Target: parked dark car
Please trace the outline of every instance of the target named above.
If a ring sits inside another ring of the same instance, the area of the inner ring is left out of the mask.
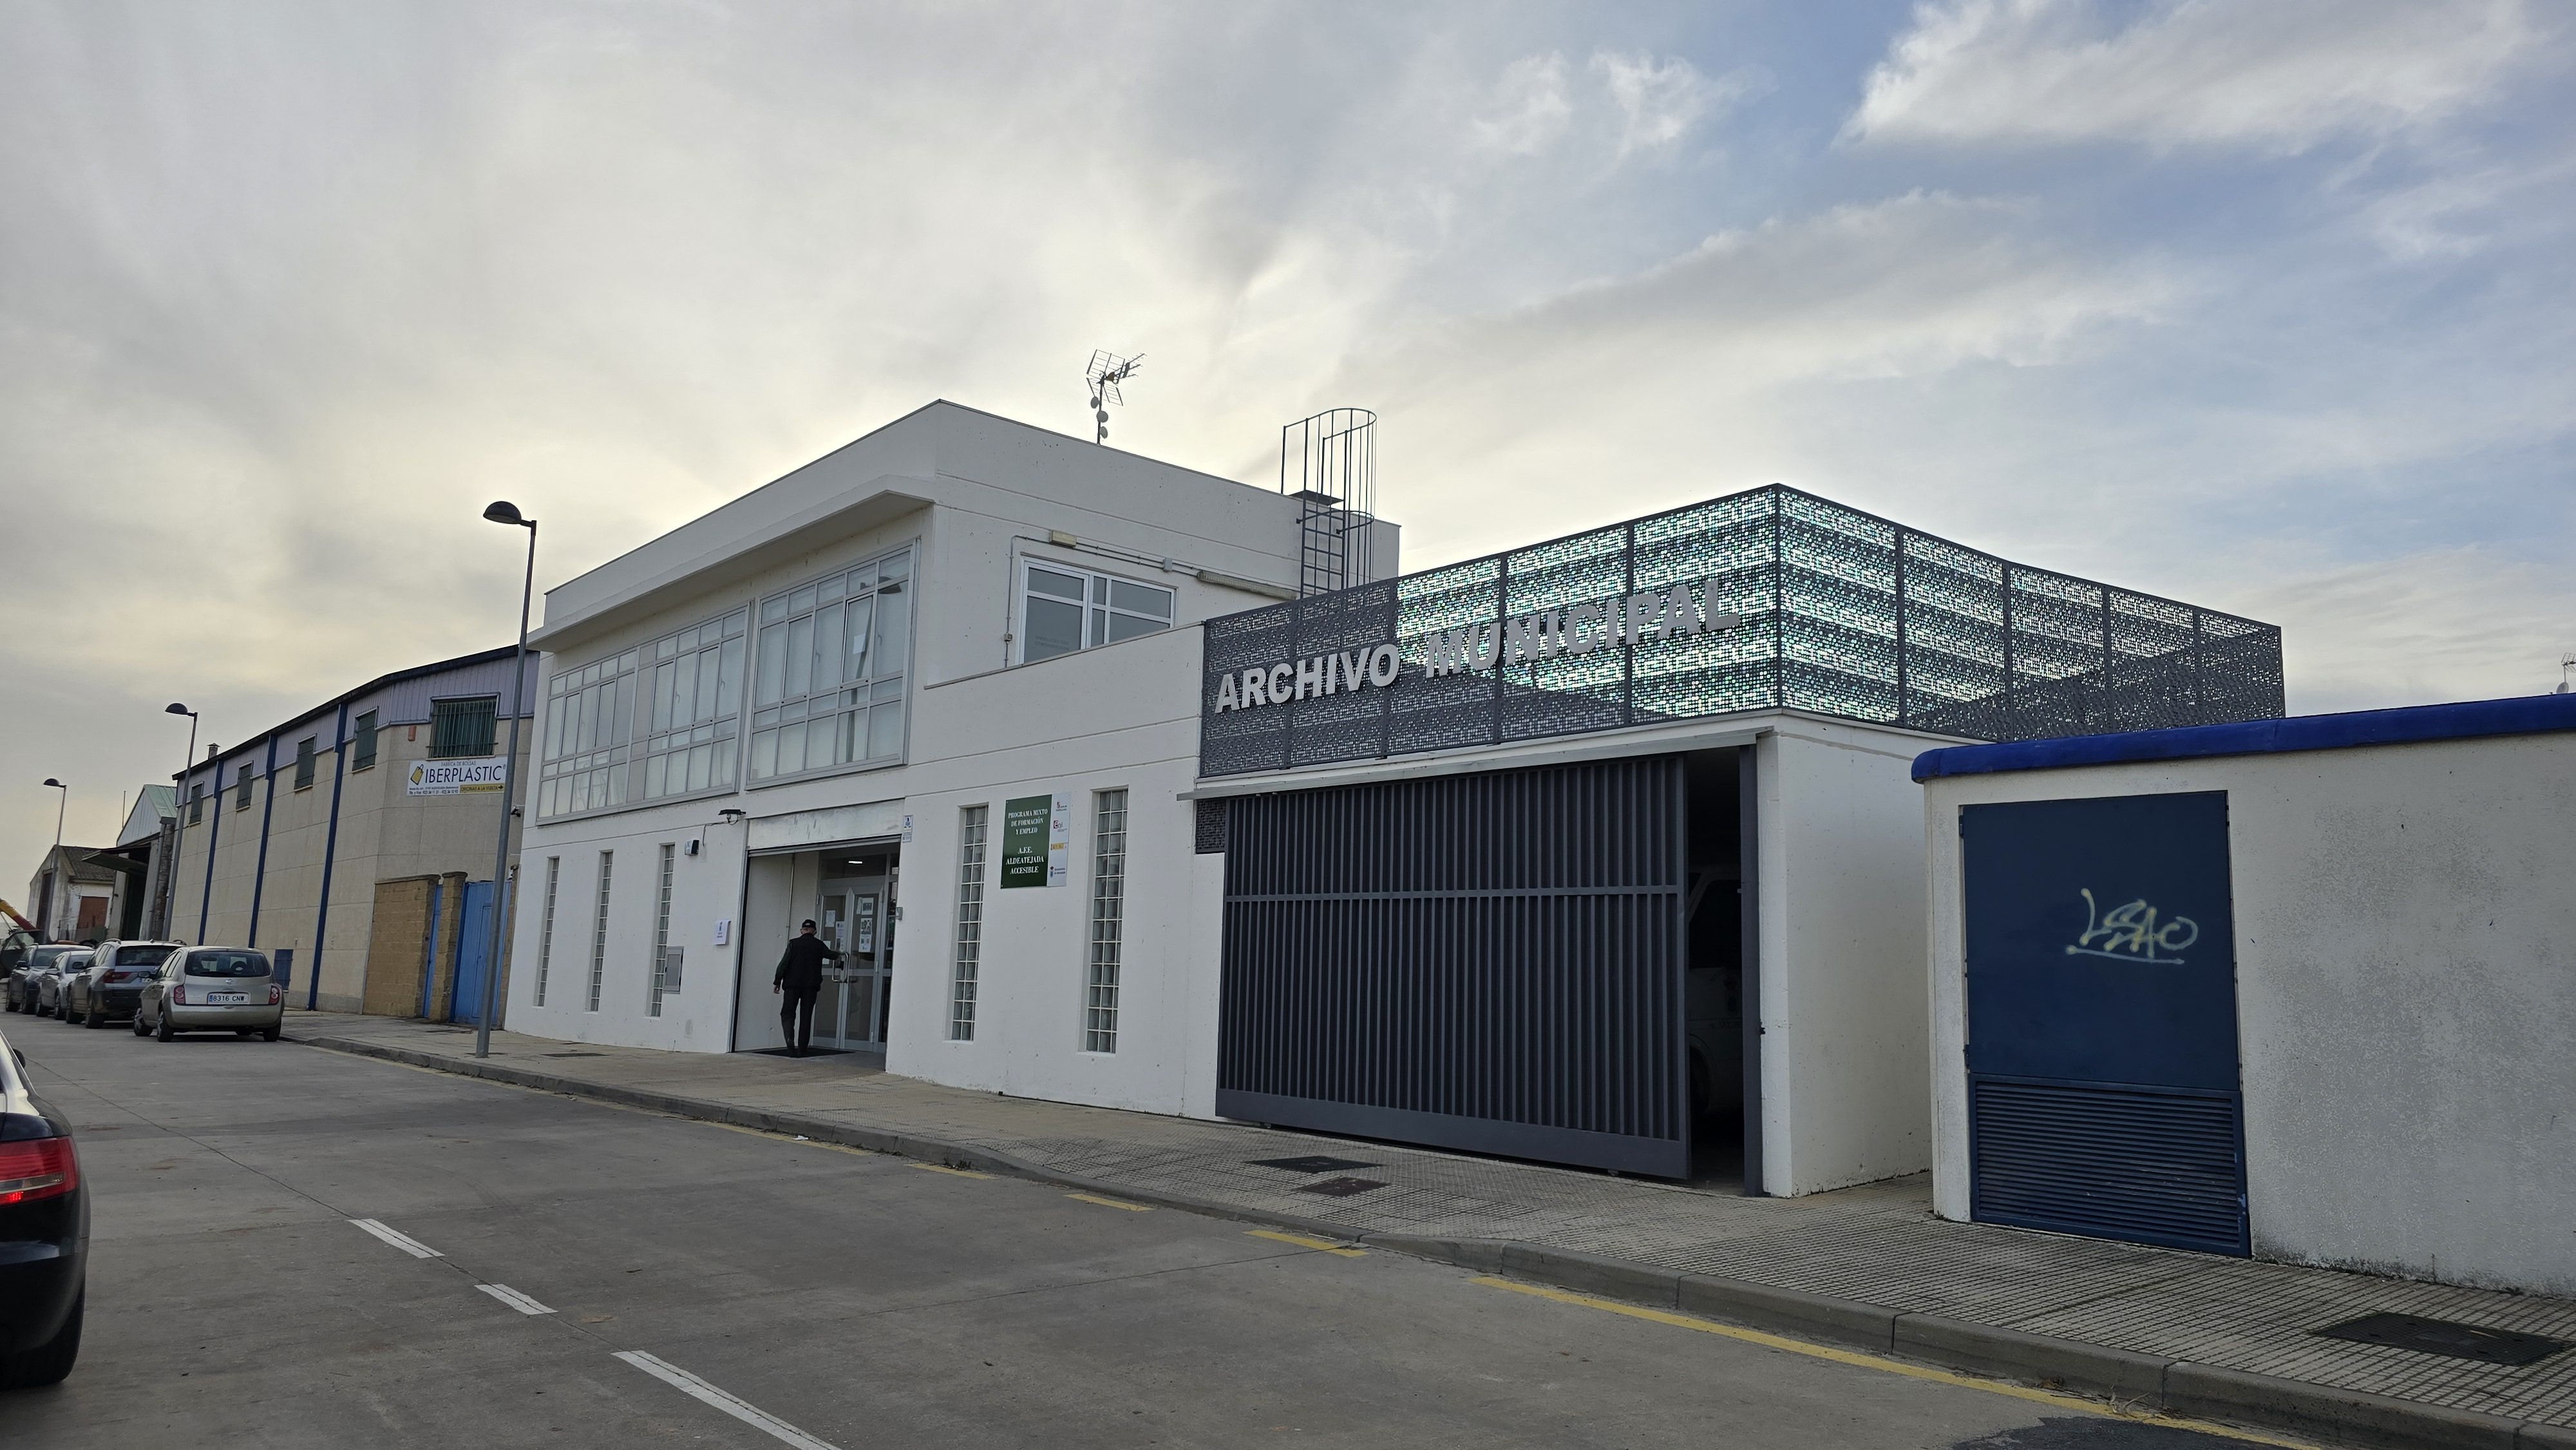
[[[42,944],[29,947],[24,961],[7,974],[5,982],[5,1005],[8,1012],[35,1013],[38,1001],[37,977],[52,974],[62,957],[84,951],[81,947],[70,944]]]
[[[183,944],[169,941],[109,941],[94,946],[88,971],[64,980],[62,1016],[94,1029],[115,1020],[131,1017],[138,1008],[144,986],[156,977],[166,960]]]
[[[63,1017],[63,996],[68,983],[87,972],[92,960],[92,951],[86,947],[80,947],[54,959],[51,971],[35,975],[30,980],[36,994],[34,1015]]]
[[[49,1385],[64,1379],[77,1359],[83,1318],[90,1207],[68,1118],[29,1089],[24,1059],[0,1037],[0,1389]]]

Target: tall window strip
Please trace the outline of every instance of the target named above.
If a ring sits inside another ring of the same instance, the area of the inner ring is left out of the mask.
[[[653,800],[731,787],[735,781],[741,689],[748,609],[656,641],[647,651],[652,671],[644,687],[649,715],[644,731],[642,799]]]
[[[961,812],[960,865],[951,992],[950,1040],[972,1041],[974,1033],[980,957],[988,805],[965,806]]]
[[[552,932],[554,924],[560,869],[560,857],[548,857],[547,862],[541,910],[539,954],[534,982],[533,1004],[540,1007],[545,1004],[550,965]]]
[[[235,803],[236,811],[247,810],[251,804],[254,778],[254,769],[250,762],[244,761],[239,768],[237,797]]]
[[[737,780],[742,685],[750,616],[747,607],[550,678],[536,796],[540,815],[551,817],[731,788]]]
[[[659,1017],[669,985],[666,958],[669,946],[669,932],[675,848],[670,842],[659,846],[658,876],[651,961],[651,985],[647,1016]]]
[[[640,650],[629,650],[578,669],[560,672],[550,680],[545,737],[536,795],[541,815],[556,816],[625,803]]]
[[[1095,793],[1095,841],[1085,1004],[1084,1051],[1115,1053],[1117,1040],[1118,999],[1122,947],[1126,840],[1127,790],[1119,789]]]
[[[379,713],[371,710],[360,714],[354,722],[352,742],[354,748],[351,766],[352,771],[360,771],[372,768],[377,760]]]
[[[614,851],[602,851],[599,855],[599,867],[585,1009],[590,1012],[598,1012],[601,1000],[609,919]]]
[[[906,549],[762,601],[757,635],[749,777],[754,782],[854,764],[897,761],[904,754],[903,701],[910,632],[910,549]]]

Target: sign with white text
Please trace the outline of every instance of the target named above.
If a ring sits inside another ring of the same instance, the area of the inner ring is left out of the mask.
[[[406,794],[410,796],[438,796],[501,791],[505,782],[507,758],[497,756],[482,758],[434,759],[413,762],[406,779]]]
[[[1072,808],[1070,793],[1005,800],[1000,885],[1006,888],[1063,885],[1067,879]]]

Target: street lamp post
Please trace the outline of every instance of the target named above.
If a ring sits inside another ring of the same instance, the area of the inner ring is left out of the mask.
[[[167,904],[160,926],[165,939],[175,939],[177,873],[186,828],[185,799],[189,774],[193,767],[195,741],[200,715],[181,703],[174,702],[165,707],[165,713],[186,716],[191,722],[189,741],[174,788],[174,828],[170,861],[164,879],[167,885]]]
[[[524,711],[526,643],[533,588],[533,568],[537,521],[526,517],[509,501],[495,501],[482,512],[485,520],[528,529],[528,547],[519,632],[515,656],[508,750],[504,763],[504,786],[496,851],[491,928],[482,973],[474,1056],[487,1057],[497,968],[503,943],[508,860],[522,716]]]
[[[58,819],[52,854],[48,857],[46,897],[40,908],[40,928],[50,929],[50,923],[59,915],[59,903],[63,894],[61,862],[59,857],[68,793],[67,786],[57,778],[47,777],[42,785],[63,792],[58,801]]]

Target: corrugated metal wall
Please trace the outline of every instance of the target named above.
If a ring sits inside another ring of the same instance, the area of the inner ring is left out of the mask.
[[[1253,796],[1229,804],[1217,1112],[1229,1117],[1677,1177],[1689,1173],[1684,1006],[1686,830],[1682,761],[1668,756]]]

